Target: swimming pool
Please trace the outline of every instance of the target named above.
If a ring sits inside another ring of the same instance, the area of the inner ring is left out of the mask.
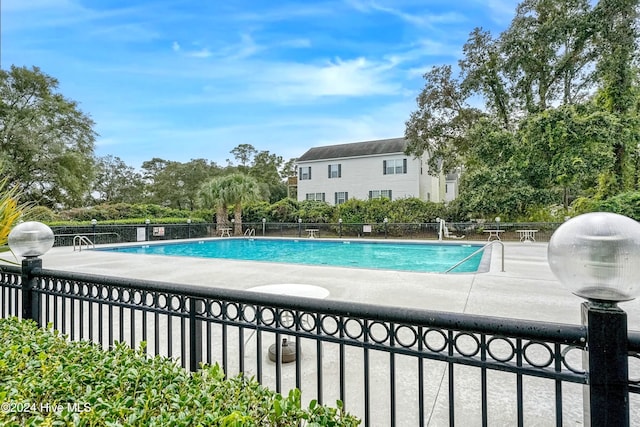
[[[204,240],[193,242],[154,244],[98,249],[103,250],[129,253],[228,259],[299,264],[318,265],[423,272],[444,272],[482,247],[481,245],[398,242],[347,241],[304,239],[258,239],[233,238],[227,239]],[[452,271],[454,272],[477,272],[485,251],[481,251],[470,259]]]

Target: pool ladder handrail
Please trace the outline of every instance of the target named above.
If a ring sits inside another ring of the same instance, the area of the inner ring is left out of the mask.
[[[82,249],[83,244],[87,246],[88,249],[90,247],[95,248],[95,246],[93,242],[87,237],[83,235],[75,235],[73,239],[73,247],[74,253],[76,250],[76,245],[81,253]]]
[[[482,251],[489,246],[498,243],[502,246],[501,261],[501,272],[505,272],[504,265],[504,245],[502,241],[498,240],[494,240],[487,243],[483,246],[451,267],[444,272],[448,273],[457,267],[470,259],[477,254]]]
[[[244,231],[244,236],[247,237],[255,236],[255,229],[253,228],[247,228],[245,232]]]

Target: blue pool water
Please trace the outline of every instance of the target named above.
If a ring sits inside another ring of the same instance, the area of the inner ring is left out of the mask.
[[[309,239],[216,239],[196,242],[160,244],[152,244],[104,249],[114,251],[130,253],[229,259],[316,265],[424,272],[444,272],[455,264],[479,249],[481,245],[457,244],[401,243],[315,240]],[[453,272],[477,272],[484,250],[456,268]]]

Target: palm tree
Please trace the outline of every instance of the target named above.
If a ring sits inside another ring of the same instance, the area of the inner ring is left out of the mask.
[[[247,175],[237,173],[214,178],[203,185],[200,191],[200,195],[202,202],[206,205],[215,207],[216,211],[216,221],[219,226],[226,225],[228,216],[228,209],[233,206],[234,214],[234,221],[235,225],[234,234],[242,234],[242,205],[262,199],[260,187],[259,183],[253,178]]]
[[[236,173],[227,176],[225,188],[226,199],[233,205],[235,226],[234,235],[242,235],[242,206],[262,199],[261,192],[261,188],[257,180],[247,175]]]
[[[200,201],[203,206],[211,206],[215,207],[216,213],[216,223],[218,228],[226,226],[228,219],[227,207],[228,203],[224,197],[224,189],[222,177],[216,177],[204,183],[201,187],[199,193]]]

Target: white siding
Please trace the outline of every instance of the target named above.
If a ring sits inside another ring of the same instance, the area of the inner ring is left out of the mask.
[[[369,198],[369,192],[377,190],[391,190],[393,199],[416,197],[427,201],[428,192],[432,201],[438,201],[440,198],[438,190],[438,179],[426,174],[426,167],[421,160],[401,153],[383,155],[336,159],[298,162],[299,167],[311,166],[311,180],[298,180],[298,200],[305,200],[307,193],[325,193],[325,199],[329,204],[334,204],[334,193],[339,192],[348,192],[349,199],[355,198],[365,200]],[[407,173],[397,174],[383,174],[383,161],[407,159]],[[340,164],[341,178],[329,178],[328,166],[333,164]],[[425,172],[420,174],[423,167]]]

